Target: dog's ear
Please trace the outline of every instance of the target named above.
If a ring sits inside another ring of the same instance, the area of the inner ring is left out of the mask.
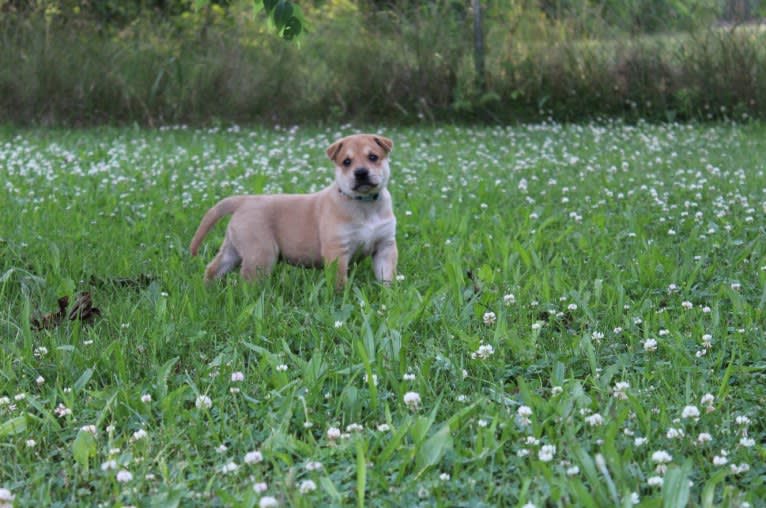
[[[374,142],[382,148],[384,149],[387,154],[390,152],[393,146],[393,141],[385,137],[376,135],[372,137]]]
[[[343,145],[342,139],[330,145],[325,152],[330,160],[336,161],[336,158]]]

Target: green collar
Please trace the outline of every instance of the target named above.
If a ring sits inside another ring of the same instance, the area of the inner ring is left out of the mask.
[[[360,195],[354,196],[347,194],[338,186],[338,192],[345,197],[355,200],[366,202],[377,201],[380,195],[379,193],[368,195]]]

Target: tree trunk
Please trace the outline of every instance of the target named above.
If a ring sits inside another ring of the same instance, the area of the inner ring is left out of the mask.
[[[474,26],[474,61],[476,77],[476,85],[479,93],[483,95],[486,91],[485,66],[485,56],[484,37],[482,25],[482,13],[480,0],[472,0],[472,7],[474,19],[473,28]]]

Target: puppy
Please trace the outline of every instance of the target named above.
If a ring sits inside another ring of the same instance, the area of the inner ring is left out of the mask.
[[[361,256],[372,256],[376,279],[387,284],[395,275],[398,254],[395,236],[396,222],[387,185],[390,174],[388,157],[394,142],[380,135],[359,134],[340,139],[327,148],[327,156],[335,163],[335,181],[326,188],[313,194],[252,195],[231,196],[220,201],[206,212],[190,244],[190,253],[195,256],[205,235],[218,220],[232,213],[224,240],[217,255],[207,266],[204,279],[208,281],[219,278],[239,265],[243,279],[250,280],[269,274],[278,260],[282,259],[292,264],[317,267],[337,262],[336,287],[341,288],[346,284],[349,262]]]

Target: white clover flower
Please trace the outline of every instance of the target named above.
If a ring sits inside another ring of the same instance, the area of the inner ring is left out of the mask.
[[[400,282],[405,280],[405,278],[406,278],[404,274],[397,274],[395,278],[396,280]]]
[[[749,425],[751,422],[750,418],[746,416],[742,415],[735,417],[735,420],[736,424],[740,425],[745,426]]]
[[[648,438],[644,437],[636,437],[633,442],[634,446],[638,447],[642,446],[648,442]]]
[[[299,492],[302,494],[307,494],[316,490],[317,487],[314,481],[310,479],[302,481],[299,486]]]
[[[702,405],[709,406],[713,404],[715,399],[715,397],[710,393],[705,393],[701,398],[700,402]]]
[[[514,294],[510,293],[503,296],[503,303],[508,306],[513,304],[516,303],[516,298]]]
[[[352,423],[346,426],[346,432],[360,432],[364,430],[364,427],[361,425],[356,423]]]
[[[263,456],[261,452],[257,450],[251,451],[245,454],[244,459],[243,459],[246,464],[250,464],[259,463],[263,461]]]
[[[405,373],[403,376],[403,380],[406,381],[413,381],[416,379],[416,375],[412,373]]]
[[[556,447],[553,445],[543,445],[538,452],[538,459],[544,462],[548,462],[552,460],[555,455],[556,451]]]
[[[651,339],[646,339],[643,343],[643,347],[645,351],[649,352],[653,352],[657,350],[657,343],[656,339],[649,338]]]
[[[704,334],[702,337],[702,344],[705,349],[709,349],[712,348],[712,335],[708,334]]]
[[[613,391],[613,396],[620,400],[627,400],[627,396],[626,391],[630,388],[630,384],[628,382],[620,381],[615,384]]]
[[[60,418],[67,416],[72,414],[72,411],[61,403],[60,402],[54,410],[54,413]]]
[[[9,489],[5,488],[0,488],[0,506],[6,507],[11,507],[14,500],[15,496]]]
[[[147,393],[148,394],[142,394],[140,400],[144,403],[148,403],[152,402],[152,397],[151,395]]]
[[[669,439],[681,438],[684,437],[685,433],[684,433],[683,429],[671,427],[667,430],[666,437]]]
[[[740,439],[739,444],[744,447],[749,448],[755,446],[755,440],[749,437],[744,436]]]
[[[239,466],[234,462],[230,462],[221,466],[221,471],[224,475],[225,474],[231,473],[237,471],[237,470]]]
[[[145,438],[149,435],[148,434],[144,429],[139,429],[132,434],[132,436],[131,440],[133,441],[137,441]]]
[[[231,373],[231,381],[234,382],[240,382],[244,381],[245,377],[243,372],[238,371]]]
[[[278,508],[279,504],[276,498],[271,496],[265,496],[259,499],[259,508]]]
[[[713,464],[717,466],[722,466],[727,464],[728,462],[728,458],[724,455],[715,455],[713,459]]]
[[[133,478],[133,476],[131,472],[127,470],[120,470],[116,475],[116,480],[121,483],[123,483],[130,482]]]
[[[735,291],[740,291],[742,287],[741,283],[735,281],[730,284],[731,289]]]
[[[704,432],[703,432],[698,435],[697,440],[696,440],[698,444],[704,444],[708,442],[712,441],[712,435],[708,433]]]
[[[451,478],[450,474],[445,472],[444,472],[439,475],[439,479],[444,482],[449,481]]]
[[[731,464],[730,468],[733,474],[741,474],[746,472],[750,470],[750,468],[749,464],[745,463],[743,463],[739,465],[732,463],[734,464]]]
[[[37,377],[35,381],[37,385],[41,385],[45,383],[45,378],[41,375]]]
[[[636,505],[640,503],[640,497],[638,493],[636,492],[632,492],[630,496],[630,500],[631,504]]]
[[[491,345],[487,344],[480,344],[478,350],[471,355],[472,359],[486,359],[493,355],[495,351]]]
[[[667,452],[663,450],[659,450],[652,453],[651,460],[654,462],[660,464],[664,464],[668,463],[672,460],[672,456]]]
[[[563,392],[563,388],[560,386],[553,386],[551,389],[551,394],[552,396],[556,396],[562,393]]]
[[[681,304],[682,308],[686,310],[689,310],[693,308],[693,303],[688,301],[683,301]]]
[[[377,426],[377,430],[380,432],[388,432],[390,429],[391,428],[389,424],[387,423],[382,423]]]
[[[574,311],[578,309],[578,308],[577,304],[573,303],[572,303],[568,305],[567,308],[570,311]]]
[[[317,471],[322,469],[323,468],[323,464],[321,462],[317,461],[310,461],[306,463],[305,469],[308,471]]]
[[[199,409],[208,409],[212,407],[212,400],[206,395],[201,395],[196,398],[195,405],[195,407]]]
[[[599,342],[603,339],[605,335],[603,332],[595,331],[594,331],[591,336],[594,341]]]
[[[253,486],[253,490],[257,493],[261,493],[265,492],[268,488],[268,486],[266,482],[255,482]]]
[[[335,427],[331,427],[327,430],[326,435],[329,440],[334,441],[341,437],[341,430]]]
[[[699,409],[695,406],[691,405],[688,405],[683,408],[681,417],[685,419],[692,418],[696,419],[700,417],[700,413]]]
[[[343,321],[339,320],[336,320],[334,323],[334,327],[337,329],[341,328],[343,325],[344,324]]]
[[[483,317],[483,321],[485,325],[491,325],[495,323],[496,321],[496,314],[493,312],[489,311],[484,313]]]
[[[569,476],[575,476],[579,474],[580,472],[580,468],[576,465],[575,465],[568,467],[566,470],[566,475]]]
[[[33,439],[27,439],[25,442],[25,446],[28,448],[32,448],[36,446],[37,442]]]
[[[521,458],[526,457],[530,454],[530,451],[528,449],[524,448],[522,448],[517,451],[516,455]]]
[[[663,484],[663,478],[660,476],[652,476],[647,479],[647,484],[652,487],[661,487]]]
[[[82,426],[80,430],[84,432],[89,433],[95,436],[97,433],[97,429],[95,425],[89,424],[91,425],[88,425]]]
[[[598,413],[595,413],[591,415],[586,417],[585,420],[591,427],[603,425],[604,421],[603,417]]]
[[[411,391],[404,394],[403,399],[404,403],[412,410],[417,410],[421,402],[421,396],[416,392]]]
[[[109,460],[101,464],[101,470],[104,471],[112,470],[117,468],[117,462],[114,460]]]
[[[489,423],[487,420],[483,419],[479,419],[477,422],[478,426],[483,428],[487,427]]]
[[[288,366],[285,364],[280,364],[274,369],[279,372],[284,372],[288,370]]]

